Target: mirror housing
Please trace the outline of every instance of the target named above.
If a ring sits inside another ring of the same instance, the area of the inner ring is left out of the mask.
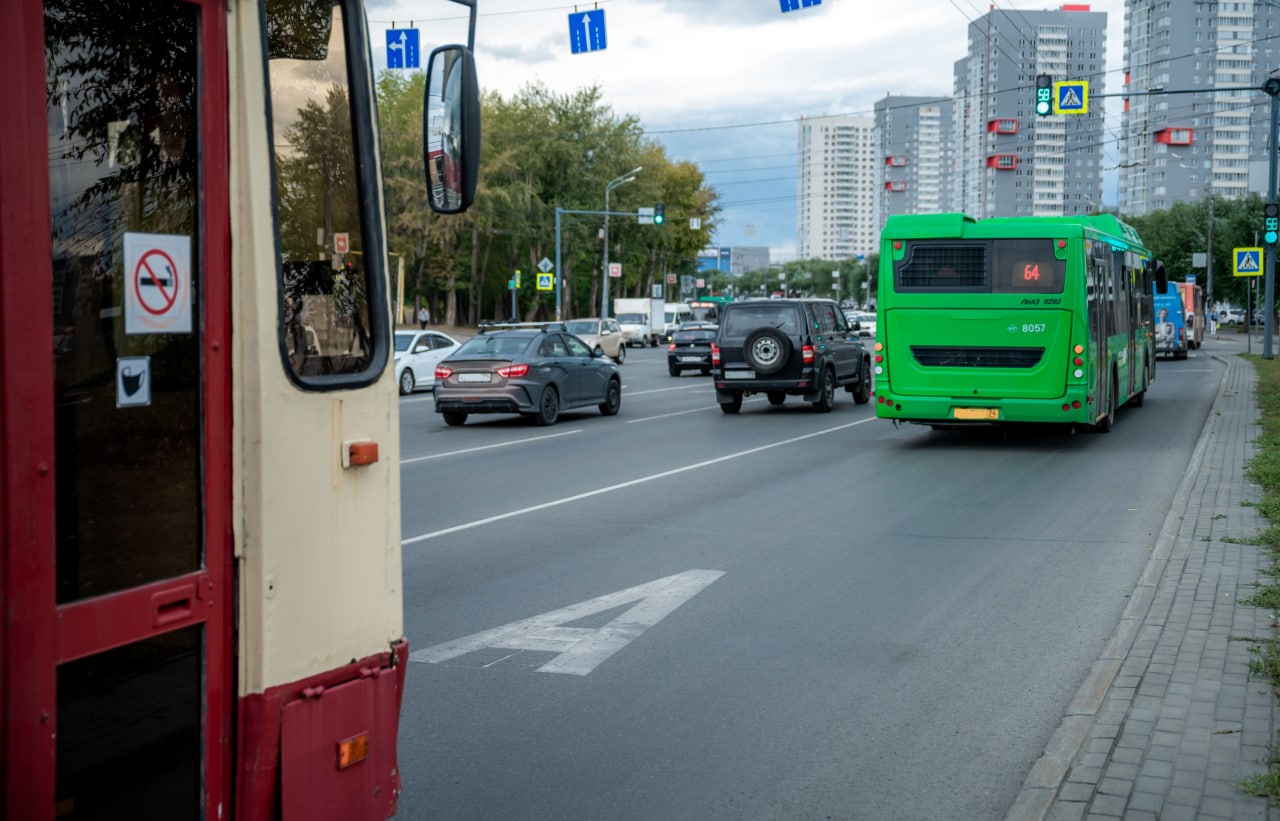
[[[473,53],[461,44],[438,47],[429,56],[423,111],[424,162],[429,204],[435,213],[454,214],[463,212],[473,204],[478,174],[480,139],[480,111],[479,90]]]

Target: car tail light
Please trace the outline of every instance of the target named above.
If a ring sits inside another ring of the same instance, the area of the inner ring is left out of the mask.
[[[815,348],[811,345],[804,345],[802,348],[802,357],[804,364],[813,364],[815,357]]]
[[[516,378],[526,376],[529,370],[529,365],[526,363],[518,363],[496,369],[496,373],[503,378]]]
[[[713,365],[721,365],[721,353],[719,347],[712,343],[711,350],[711,359]]]
[[[676,346],[674,342],[672,342],[668,347],[668,351],[670,352],[674,352],[676,350]]]
[[[445,380],[449,378],[453,373],[453,369],[449,367],[441,365],[437,365],[434,371],[434,376],[436,379]]]

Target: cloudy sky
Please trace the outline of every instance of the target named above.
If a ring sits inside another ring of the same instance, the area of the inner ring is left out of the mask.
[[[477,0],[476,59],[481,86],[509,95],[536,81],[563,95],[596,82],[616,114],[636,116],[649,136],[665,144],[670,159],[697,162],[719,194],[723,211],[714,244],[769,246],[776,261],[795,258],[797,122],[804,117],[840,114],[871,115],[874,103],[887,95],[951,95],[954,62],[965,56],[967,25],[993,8],[1009,11],[1058,9],[1063,2],[964,0],[822,0],[819,6],[782,13],[779,0],[602,0],[576,4],[545,0]],[[438,44],[466,41],[466,7],[443,0],[366,0],[377,67],[385,67],[385,31],[391,28],[419,28],[423,55]],[[1123,0],[1092,0],[1090,10],[1108,13],[1107,93],[1118,93],[1122,80]],[[603,9],[608,43],[605,49],[571,54],[569,15]],[[1109,117],[1118,128],[1118,101],[1108,100]],[[1114,205],[1114,185],[1104,185],[1104,200]],[[561,204],[567,207],[604,207],[598,204]],[[1103,91],[1093,82],[1091,100]]]

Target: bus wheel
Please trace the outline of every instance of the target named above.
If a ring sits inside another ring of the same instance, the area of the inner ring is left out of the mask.
[[[1093,427],[1094,432],[1099,433],[1110,433],[1114,427],[1116,403],[1115,399],[1117,388],[1116,380],[1113,375],[1111,390],[1107,399],[1107,412]]]
[[[1129,404],[1134,407],[1141,407],[1144,405],[1145,395],[1149,381],[1149,372],[1148,365],[1144,363],[1142,377],[1141,388],[1131,400]]]

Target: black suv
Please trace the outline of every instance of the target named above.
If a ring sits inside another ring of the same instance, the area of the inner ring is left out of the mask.
[[[829,412],[834,406],[837,386],[843,386],[858,405],[868,403],[871,393],[870,358],[835,301],[824,299],[762,299],[730,302],[722,307],[712,359],[712,374],[721,411],[732,415],[739,412],[744,396],[764,392],[772,405],[782,405],[787,395],[799,395],[812,404],[817,412]]]

